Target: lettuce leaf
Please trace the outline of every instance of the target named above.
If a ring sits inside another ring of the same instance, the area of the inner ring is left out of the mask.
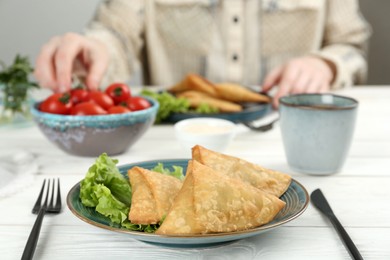
[[[171,113],[184,113],[189,111],[190,105],[188,100],[183,98],[178,98],[174,96],[168,92],[164,91],[160,93],[157,93],[150,90],[145,89],[141,91],[141,95],[148,96],[158,101],[159,105],[159,109],[157,113],[155,122],[157,123],[161,123],[163,121],[171,115]]]
[[[132,224],[128,219],[128,215],[130,210],[132,192],[129,180],[122,175],[116,166],[118,160],[110,158],[105,152],[96,159],[94,164],[89,169],[85,177],[80,183],[80,198],[83,205],[89,207],[94,207],[97,212],[109,218],[113,224],[113,225],[135,231],[139,231],[151,233],[155,232],[161,224],[149,225]],[[166,174],[182,179],[184,178],[183,167],[173,166],[173,171],[163,167],[165,166],[159,162],[153,170],[161,173]]]
[[[188,99],[184,98],[180,98],[175,96],[167,91],[157,92],[147,89],[143,89],[140,94],[144,96],[148,96],[158,101],[159,105],[159,109],[157,113],[155,122],[158,124],[162,122],[166,119],[173,113],[183,113],[192,112],[204,114],[214,114],[219,112],[219,110],[213,107],[206,103],[202,103],[195,109],[191,108]]]
[[[172,176],[177,178],[181,180],[185,179],[184,178],[183,169],[182,167],[173,165],[173,167],[172,165],[173,171],[167,168],[164,168],[164,167],[163,163],[159,163],[152,169],[152,171],[158,172],[163,174]]]
[[[106,153],[104,153],[98,157],[93,165],[89,169],[85,177],[80,184],[80,199],[84,206],[91,207],[95,207],[95,210],[101,214],[109,218],[113,223],[120,224],[127,220],[131,202],[131,195],[132,195],[130,183],[123,175],[121,175],[116,165],[119,161],[109,157]]]

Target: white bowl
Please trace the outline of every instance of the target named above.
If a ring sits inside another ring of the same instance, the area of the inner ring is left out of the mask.
[[[192,147],[196,145],[200,145],[209,149],[219,152],[223,152],[228,146],[231,142],[235,136],[236,130],[236,125],[232,122],[228,120],[221,119],[215,118],[209,118],[204,117],[200,118],[194,118],[182,120],[178,122],[174,125],[175,133],[177,139],[181,144],[184,149],[190,152]]]

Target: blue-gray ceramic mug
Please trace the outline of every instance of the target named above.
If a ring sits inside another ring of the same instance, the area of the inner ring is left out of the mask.
[[[280,115],[280,125],[284,148],[288,163],[291,168],[296,171],[309,174],[323,175],[335,173],[339,172],[342,168],[348,154],[353,137],[357,115],[358,101],[352,98],[333,94],[298,94],[287,96],[281,98],[279,111]]]

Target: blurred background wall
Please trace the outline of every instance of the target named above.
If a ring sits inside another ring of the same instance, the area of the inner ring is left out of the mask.
[[[42,45],[53,36],[69,31],[80,32],[84,26],[94,13],[96,5],[101,0],[0,0],[0,59],[9,64],[17,53],[29,56],[33,63]],[[379,85],[384,84],[390,86],[390,0],[359,0],[362,12],[373,28],[373,35],[370,41],[370,50],[368,59],[369,65],[369,71],[368,84]]]
[[[370,40],[368,63],[369,67],[368,84],[383,84],[390,85],[390,0],[359,0],[361,9],[364,16],[372,26],[373,34]]]
[[[101,0],[0,0],[0,59],[8,64],[12,62],[17,53],[29,56],[31,61],[34,61],[42,45],[55,35],[64,33],[69,31],[80,32],[93,15],[96,5]]]

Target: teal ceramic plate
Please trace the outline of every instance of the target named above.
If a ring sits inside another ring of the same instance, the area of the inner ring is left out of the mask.
[[[164,122],[171,123],[175,123],[181,120],[190,118],[207,117],[219,118],[224,119],[231,121],[235,123],[244,123],[253,121],[261,118],[265,116],[271,112],[272,108],[271,104],[257,103],[247,103],[243,104],[242,103],[243,109],[241,112],[230,113],[202,114],[193,112],[183,113],[172,113]]]
[[[202,235],[180,236],[166,236],[127,230],[127,229],[113,227],[109,219],[99,214],[92,208],[85,207],[81,202],[79,198],[80,188],[79,182],[69,191],[67,198],[67,205],[73,214],[88,224],[111,231],[121,232],[135,239],[143,241],[167,246],[182,247],[197,247],[212,246],[221,243],[229,242],[254,236],[281,226],[296,218],[302,214],[308,206],[309,198],[308,192],[300,183],[293,179],[291,184],[281,199],[286,202],[286,206],[279,213],[272,222],[262,226],[248,230],[242,231]],[[148,161],[124,165],[119,167],[120,172],[127,178],[127,170],[135,166],[139,166],[148,169],[152,169],[159,162],[163,163],[165,167],[171,167],[174,165],[184,167],[184,173],[187,166],[188,159],[175,159],[169,160]]]

